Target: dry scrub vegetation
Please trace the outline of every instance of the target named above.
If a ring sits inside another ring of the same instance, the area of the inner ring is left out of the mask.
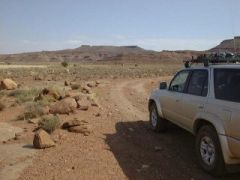
[[[86,80],[91,79],[114,78],[139,78],[161,76],[166,75],[170,75],[183,65],[177,64],[167,64],[169,63],[160,64],[156,63],[152,64],[123,64],[119,63],[117,64],[70,64],[66,67],[64,67],[60,64],[52,64],[45,67],[47,68],[36,68],[36,66],[33,68],[11,68],[10,64],[8,69],[0,69],[0,77],[5,78],[33,77],[34,80],[53,80],[57,81],[63,78],[69,78],[72,80]]]

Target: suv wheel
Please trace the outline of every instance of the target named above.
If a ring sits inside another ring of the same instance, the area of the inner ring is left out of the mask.
[[[150,111],[149,115],[150,123],[152,129],[157,132],[165,131],[167,128],[167,120],[164,119],[159,116],[157,108],[155,103],[152,103],[150,107]]]
[[[211,126],[204,126],[202,127],[201,127],[197,134],[195,147],[196,149],[197,157],[201,167],[207,172],[213,175],[219,176],[220,175],[224,174],[225,169],[225,165],[220,144],[216,130]]]

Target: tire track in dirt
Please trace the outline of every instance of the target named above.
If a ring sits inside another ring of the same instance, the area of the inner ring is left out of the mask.
[[[124,81],[119,83],[111,89],[110,95],[112,99],[116,104],[123,117],[127,119],[128,120],[147,119],[147,114],[141,111],[130,102],[124,93],[124,88],[127,87],[132,87],[130,86],[132,83],[136,83],[139,81],[133,80]],[[143,88],[143,84],[138,84],[139,87],[140,85],[140,89]],[[141,92],[143,91],[141,90],[140,90]]]

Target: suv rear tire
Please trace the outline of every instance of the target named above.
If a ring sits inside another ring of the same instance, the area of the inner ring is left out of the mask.
[[[149,120],[151,128],[156,132],[162,132],[166,130],[167,128],[167,120],[164,119],[159,116],[157,108],[155,103],[153,103],[150,105],[149,112]]]
[[[225,164],[223,158],[221,147],[218,136],[216,131],[213,127],[209,125],[206,125],[201,127],[197,134],[195,148],[199,164],[205,171],[215,176],[219,176],[224,174],[225,172]]]

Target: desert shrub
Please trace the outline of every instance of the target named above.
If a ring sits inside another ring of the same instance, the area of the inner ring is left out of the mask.
[[[51,104],[51,103],[56,101],[56,99],[54,97],[50,96],[43,96],[41,100],[37,101],[39,104],[39,105],[43,106],[47,106]]]
[[[60,64],[64,67],[68,67],[68,62],[64,61]]]
[[[51,133],[56,129],[60,127],[60,121],[58,117],[56,116],[43,116],[39,122],[39,127],[43,129],[49,133]]]
[[[30,101],[32,101],[34,97],[36,97],[40,92],[40,90],[38,89],[32,88],[34,89],[23,89],[15,90],[8,94],[10,95],[8,96],[12,96],[16,98],[16,102],[19,104],[24,103]]]
[[[5,106],[1,101],[0,103],[0,111],[2,111],[5,107]]]
[[[43,116],[45,114],[44,111],[44,105],[40,103],[42,102],[30,102],[32,103],[28,103],[25,107],[25,110],[23,115],[18,118],[19,119],[23,119],[23,120],[27,119],[36,118],[40,116]]]
[[[93,93],[89,95],[88,95],[87,99],[91,101],[95,101],[97,99],[98,95],[97,93]]]

